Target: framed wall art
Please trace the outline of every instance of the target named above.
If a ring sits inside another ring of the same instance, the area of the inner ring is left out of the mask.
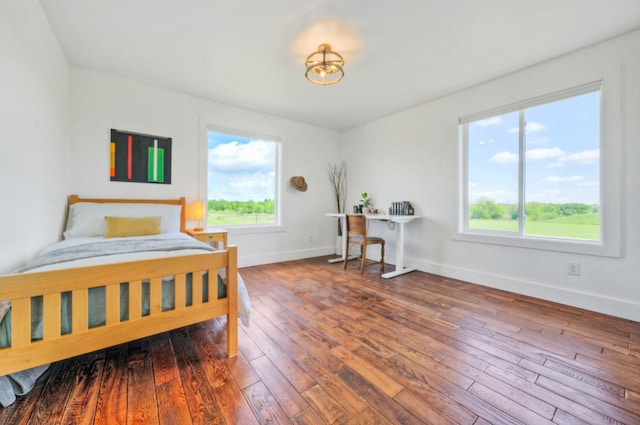
[[[171,148],[172,138],[122,131],[111,128],[110,153],[110,181],[167,184],[171,184]]]

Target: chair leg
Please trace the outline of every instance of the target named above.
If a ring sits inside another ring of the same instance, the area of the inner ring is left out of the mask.
[[[343,266],[343,269],[346,270],[348,265],[349,259],[349,248],[351,247],[349,239],[347,241],[347,250],[346,254],[344,258],[345,258]]]
[[[360,272],[362,275],[364,267],[366,259],[366,249],[367,245],[366,243],[361,246],[361,259]]]
[[[381,244],[381,265],[380,263],[381,272],[384,272],[384,260],[385,248],[385,244],[383,241]]]
[[[349,244],[347,240],[347,251],[346,255],[342,254],[344,255],[343,268],[345,270],[347,269],[347,265],[349,260],[349,251],[348,253]]]

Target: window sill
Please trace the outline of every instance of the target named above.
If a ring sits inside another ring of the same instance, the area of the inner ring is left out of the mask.
[[[619,244],[607,244],[600,241],[585,241],[545,238],[514,236],[497,234],[475,233],[467,232],[469,233],[456,232],[453,237],[454,240],[476,243],[499,245],[559,252],[617,258],[621,256]]]
[[[222,225],[218,227],[223,227],[227,230],[229,234],[240,235],[254,234],[273,233],[284,232],[286,228],[282,225],[230,225],[226,226]]]

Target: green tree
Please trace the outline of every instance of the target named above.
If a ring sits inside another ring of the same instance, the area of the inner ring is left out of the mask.
[[[487,198],[481,198],[475,203],[470,205],[470,215],[472,219],[500,219],[504,217],[506,212],[504,207]]]
[[[274,200],[270,199],[266,199],[260,202],[251,200],[247,201],[230,201],[222,199],[208,200],[208,207],[209,211],[224,212],[229,212],[235,214],[247,215],[248,214],[275,214],[275,207]]]

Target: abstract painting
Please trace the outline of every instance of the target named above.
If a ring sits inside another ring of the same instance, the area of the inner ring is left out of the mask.
[[[112,128],[110,146],[110,180],[114,181],[171,184],[171,138],[121,131]]]

